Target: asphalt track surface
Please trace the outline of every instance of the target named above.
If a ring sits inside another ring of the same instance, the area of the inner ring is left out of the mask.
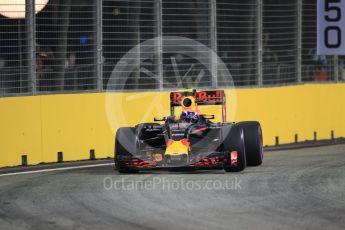
[[[335,146],[266,152],[263,166],[255,168],[248,168],[242,173],[226,173],[219,171],[187,172],[146,172],[141,174],[121,175],[113,171],[112,166],[18,175],[0,177],[0,230],[21,229],[47,230],[52,229],[169,229],[284,229],[345,229],[345,145],[333,145]]]

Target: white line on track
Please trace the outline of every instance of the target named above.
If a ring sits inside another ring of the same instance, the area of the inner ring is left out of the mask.
[[[57,168],[45,169],[28,171],[20,172],[8,173],[0,174],[0,177],[16,175],[29,174],[40,173],[44,172],[61,171],[76,169],[91,168],[106,166],[114,165],[114,163],[105,163],[101,164],[94,164],[90,165],[74,166]]]

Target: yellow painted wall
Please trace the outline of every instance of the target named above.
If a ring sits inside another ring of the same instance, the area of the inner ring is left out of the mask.
[[[89,159],[89,149],[95,149],[97,158],[113,157],[114,135],[116,129],[121,126],[130,126],[140,122],[151,121],[154,116],[163,116],[169,114],[169,92],[151,93],[100,93],[53,95],[6,98],[0,98],[0,167],[17,165],[21,164],[21,155],[28,155],[28,164],[36,164],[42,162],[55,162],[59,151],[64,152],[64,160],[70,160]],[[299,134],[299,140],[313,139],[313,132],[317,131],[319,139],[329,139],[331,130],[335,131],[335,137],[345,136],[345,84],[305,85],[268,88],[227,90],[228,117],[235,121],[250,120],[259,120],[263,128],[265,145],[273,145],[275,141],[275,136],[279,136],[281,143],[293,142],[295,133]],[[204,113],[215,113],[214,108],[205,108]],[[221,117],[219,112],[216,117]]]

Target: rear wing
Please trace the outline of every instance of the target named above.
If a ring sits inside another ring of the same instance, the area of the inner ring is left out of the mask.
[[[222,118],[223,122],[226,122],[226,99],[224,90],[203,90],[199,91],[193,90],[194,91],[189,91],[185,90],[187,91],[179,91],[171,92],[170,95],[170,107],[172,117],[174,114],[174,108],[180,106],[181,106],[181,101],[183,97],[191,96],[195,97],[196,102],[198,106],[211,105],[221,105],[222,107]]]

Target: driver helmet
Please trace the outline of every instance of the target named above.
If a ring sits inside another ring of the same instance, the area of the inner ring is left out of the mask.
[[[182,119],[186,119],[190,120],[195,121],[199,119],[199,113],[197,105],[195,102],[195,98],[193,97],[184,97],[181,102],[182,110],[181,117]]]

